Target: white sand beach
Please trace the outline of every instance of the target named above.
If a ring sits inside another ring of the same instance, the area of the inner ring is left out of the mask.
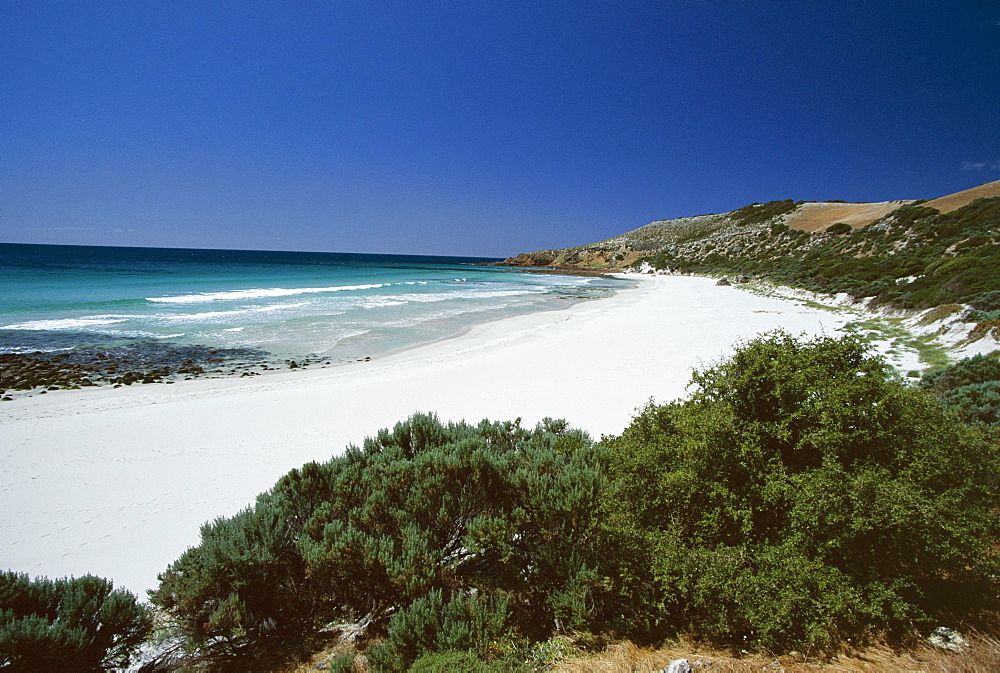
[[[717,287],[712,279],[688,277],[647,277],[635,288],[611,298],[580,303],[566,310],[527,315],[482,325],[463,335],[377,360],[319,369],[288,371],[254,378],[186,381],[173,384],[53,392],[0,403],[0,568],[53,577],[90,573],[108,578],[144,598],[160,571],[197,540],[202,522],[240,511],[287,471],[311,460],[323,461],[417,411],[434,411],[444,420],[521,419],[528,426],[547,416],[564,418],[595,436],[621,432],[637,409],[651,399],[661,402],[683,396],[693,367],[709,364],[730,353],[738,341],[780,327],[794,334],[834,334],[846,317],[795,302],[758,296],[734,287]]]

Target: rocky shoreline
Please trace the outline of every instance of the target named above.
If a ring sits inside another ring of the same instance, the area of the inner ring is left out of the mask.
[[[37,352],[0,354],[0,401],[11,401],[13,392],[43,394],[50,391],[100,386],[120,387],[135,384],[172,383],[196,378],[234,376],[246,377],[259,375],[262,371],[301,367],[322,362],[323,358],[311,357],[295,360],[276,361],[267,351],[248,348],[212,348],[204,346],[182,346],[166,343],[149,343],[145,342],[110,348],[79,349],[66,352]]]
[[[564,265],[545,264],[545,259],[538,263],[533,263],[537,260],[527,260],[519,258],[508,258],[503,261],[476,263],[472,266],[511,267],[511,271],[530,273],[611,278],[616,270],[605,268],[583,267]]]

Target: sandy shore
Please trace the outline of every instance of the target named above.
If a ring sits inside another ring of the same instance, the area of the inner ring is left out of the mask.
[[[62,391],[0,403],[0,568],[53,577],[90,573],[107,577],[143,597],[163,569],[197,539],[200,523],[239,511],[288,470],[311,460],[324,460],[416,411],[436,411],[442,420],[521,419],[529,426],[546,416],[564,418],[595,436],[622,431],[636,410],[651,398],[661,402],[683,396],[692,368],[724,358],[738,340],[780,327],[794,333],[834,333],[846,318],[789,301],[757,296],[733,287],[717,287],[710,278],[652,277],[613,298],[581,303],[566,310],[517,317],[479,326],[470,333],[372,362],[343,365],[320,370],[292,371],[249,379],[198,380],[170,385]]]

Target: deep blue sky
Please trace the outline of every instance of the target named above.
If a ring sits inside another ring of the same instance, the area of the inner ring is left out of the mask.
[[[872,201],[939,196],[1000,178],[1000,3],[990,0],[811,1],[665,0],[656,2],[418,1],[247,2],[6,0],[0,4],[0,242],[18,242],[481,255],[493,256],[593,242],[659,219],[730,210],[754,201],[781,199]]]

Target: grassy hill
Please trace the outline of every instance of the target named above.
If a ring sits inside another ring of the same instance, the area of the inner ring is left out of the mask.
[[[820,292],[844,292],[898,308],[925,309],[941,305],[966,304],[989,315],[979,317],[995,321],[1000,315],[1000,180],[930,201],[891,201],[873,204],[821,203],[786,200],[751,204],[736,211],[654,222],[612,238],[582,246],[522,254],[505,261],[510,265],[559,268],[652,269],[677,273],[744,274]]]

